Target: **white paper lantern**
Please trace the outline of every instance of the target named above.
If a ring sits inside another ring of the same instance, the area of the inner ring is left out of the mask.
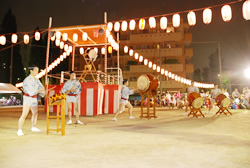
[[[5,45],[6,43],[6,37],[2,35],[1,37],[0,35],[0,43],[1,45]]]
[[[88,37],[88,34],[85,32],[83,32],[82,36],[82,40],[85,41],[87,41]]]
[[[120,28],[120,23],[119,22],[115,22],[114,26],[114,30],[115,32],[119,32]]]
[[[54,34],[51,38],[51,41],[55,41],[55,36]]]
[[[36,31],[35,34],[35,40],[38,41],[40,40],[40,32]]]
[[[79,34],[75,33],[73,35],[73,41],[76,42],[78,41],[78,35]]]
[[[56,39],[59,39],[60,41],[61,37],[61,32],[57,31],[56,34]]]
[[[67,51],[69,48],[68,44],[65,44],[64,47],[64,51]]]
[[[108,53],[112,53],[112,47],[110,45],[108,48]]]
[[[243,4],[242,9],[243,18],[246,20],[250,20],[250,0],[246,0]]]
[[[60,43],[60,49],[63,49],[64,47],[64,42],[62,40]]]
[[[124,46],[124,53],[128,53],[128,46]]]
[[[94,49],[97,55],[98,51],[98,48],[96,46]]]
[[[107,25],[107,29],[110,31],[112,31],[113,27],[113,23],[111,22],[110,21]]]
[[[171,79],[172,74],[170,71],[168,74]]]
[[[63,59],[63,55],[60,55],[60,61],[63,61],[64,57]]]
[[[164,69],[161,69],[161,73],[162,75],[166,72],[165,71]]]
[[[152,64],[151,60],[148,64],[148,67],[151,68],[152,68]]]
[[[168,72],[169,71],[165,70],[165,76],[168,76]]]
[[[135,30],[135,26],[136,24],[135,20],[131,20],[129,24],[129,29],[132,30],[130,31]]]
[[[143,60],[143,56],[139,56],[139,62],[142,62]]]
[[[129,51],[129,55],[132,56],[133,56],[133,50],[131,48]]]
[[[146,59],[144,59],[144,65],[148,65],[148,60]]]
[[[74,47],[70,46],[69,47],[68,51],[71,52],[72,52],[73,48]]]
[[[128,24],[127,21],[123,21],[122,23],[121,30],[123,31],[127,31]]]
[[[160,72],[161,69],[160,66],[157,66],[157,72]]]
[[[140,30],[144,30],[145,28],[145,18],[144,20],[143,18],[139,20],[139,28]]]
[[[173,17],[173,26],[175,27],[179,27],[180,25],[180,15],[178,14],[174,14]]]
[[[149,20],[149,24],[150,28],[156,28],[156,19],[154,17],[150,17]]]
[[[18,36],[16,34],[12,34],[11,39],[11,40],[13,44],[17,43]]]
[[[156,70],[156,64],[153,64],[153,70]]]
[[[106,51],[105,47],[102,47],[101,51],[101,55],[102,53],[103,55],[107,52]]]
[[[137,53],[136,52],[134,56],[136,60],[137,59],[139,58],[139,54]]]
[[[206,8],[203,12],[203,22],[206,24],[210,24],[212,20],[212,10],[208,8]]]
[[[194,26],[196,23],[196,14],[192,11],[190,11],[187,16],[187,19],[190,26]]]
[[[162,17],[160,20],[160,28],[163,30],[167,29],[167,18],[166,17]]]
[[[29,42],[29,35],[25,34],[23,38],[25,44],[28,44]]]
[[[62,38],[63,41],[67,41],[68,39],[68,34],[67,33],[63,33]]]
[[[65,51],[63,54],[63,55],[64,60],[67,56]]]
[[[81,46],[80,50],[80,54],[83,55],[84,54],[84,50]]]
[[[58,39],[55,40],[55,45],[58,46],[60,45],[60,40]]]
[[[222,17],[225,22],[229,22],[232,18],[232,10],[230,6],[228,5],[224,5],[221,9],[221,11]]]

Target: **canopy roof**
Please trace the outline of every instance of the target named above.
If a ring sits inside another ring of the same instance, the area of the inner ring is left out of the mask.
[[[102,24],[98,25],[91,25],[87,26],[83,25],[71,26],[65,27],[51,28],[50,30],[55,32],[58,31],[62,33],[67,33],[68,35],[68,41],[75,45],[76,46],[86,46],[101,45],[105,45],[105,24]],[[87,41],[83,41],[82,36],[82,35],[85,31],[88,35],[88,37]],[[73,41],[73,35],[74,33],[78,34],[78,41],[76,42]]]
[[[0,93],[22,93],[21,90],[20,90],[11,84],[7,83],[0,83]]]

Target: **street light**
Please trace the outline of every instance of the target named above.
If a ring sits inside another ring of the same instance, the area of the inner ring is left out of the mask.
[[[201,42],[193,42],[191,43],[198,44],[217,44],[218,50],[219,64],[219,75],[218,75],[220,79],[220,87],[222,87],[222,70],[221,55],[221,49],[220,42],[218,41],[203,41]]]
[[[250,68],[247,68],[244,72],[246,77],[249,78],[250,78]]]

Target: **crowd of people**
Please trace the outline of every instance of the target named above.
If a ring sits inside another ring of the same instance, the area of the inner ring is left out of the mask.
[[[170,109],[182,109],[185,107],[185,103],[187,100],[188,93],[182,93],[179,91],[175,92],[171,92],[167,91],[168,92],[163,92],[161,96],[157,96],[156,101],[156,106],[161,107],[167,107]],[[230,108],[235,109],[249,109],[250,99],[250,90],[247,86],[245,89],[244,87],[242,93],[239,92],[237,88],[230,95],[227,89],[218,89],[220,93],[222,93],[231,100],[230,107]],[[211,91],[207,91],[201,90],[200,93],[201,97],[205,98],[204,99],[204,103],[202,107],[204,108],[208,108],[210,109],[215,107],[213,100],[217,94],[211,95]],[[141,102],[142,101],[136,98],[134,99],[130,99],[130,103],[135,106],[140,105]],[[147,98],[144,101],[144,105],[146,106],[148,101]],[[151,98],[150,102],[151,106],[154,102]],[[211,103],[212,101],[212,105],[211,107]]]
[[[8,106],[17,105],[21,105],[21,100],[16,98],[16,97],[11,95],[9,98],[2,97],[0,100],[0,106]]]

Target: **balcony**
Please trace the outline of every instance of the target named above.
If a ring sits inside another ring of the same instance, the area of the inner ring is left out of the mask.
[[[183,54],[187,57],[191,57],[189,58],[193,57],[193,48],[185,48],[185,54]]]
[[[138,73],[136,72],[143,73],[150,73],[155,72],[152,68],[148,68],[148,66],[142,65],[128,65],[126,66],[130,68],[125,68],[124,67],[125,71],[129,71],[131,73]],[[161,66],[163,67],[161,68],[163,68],[171,72],[177,73],[179,72],[183,72],[184,70],[184,65],[182,64],[165,64]],[[188,66],[189,70],[193,70],[192,68]],[[192,65],[191,63],[190,65]]]
[[[193,73],[194,71],[194,65],[192,64],[186,64],[186,73]]]
[[[167,56],[176,57],[174,56],[178,57],[183,56],[183,52],[182,48],[163,48],[161,49],[160,50],[160,55],[163,57]],[[148,58],[149,57],[154,57],[159,56],[159,50],[157,49],[136,49],[135,51],[139,53],[139,54],[144,56]]]
[[[185,43],[189,44],[190,43],[192,42],[192,34],[190,33],[185,33],[184,35],[184,39]]]

